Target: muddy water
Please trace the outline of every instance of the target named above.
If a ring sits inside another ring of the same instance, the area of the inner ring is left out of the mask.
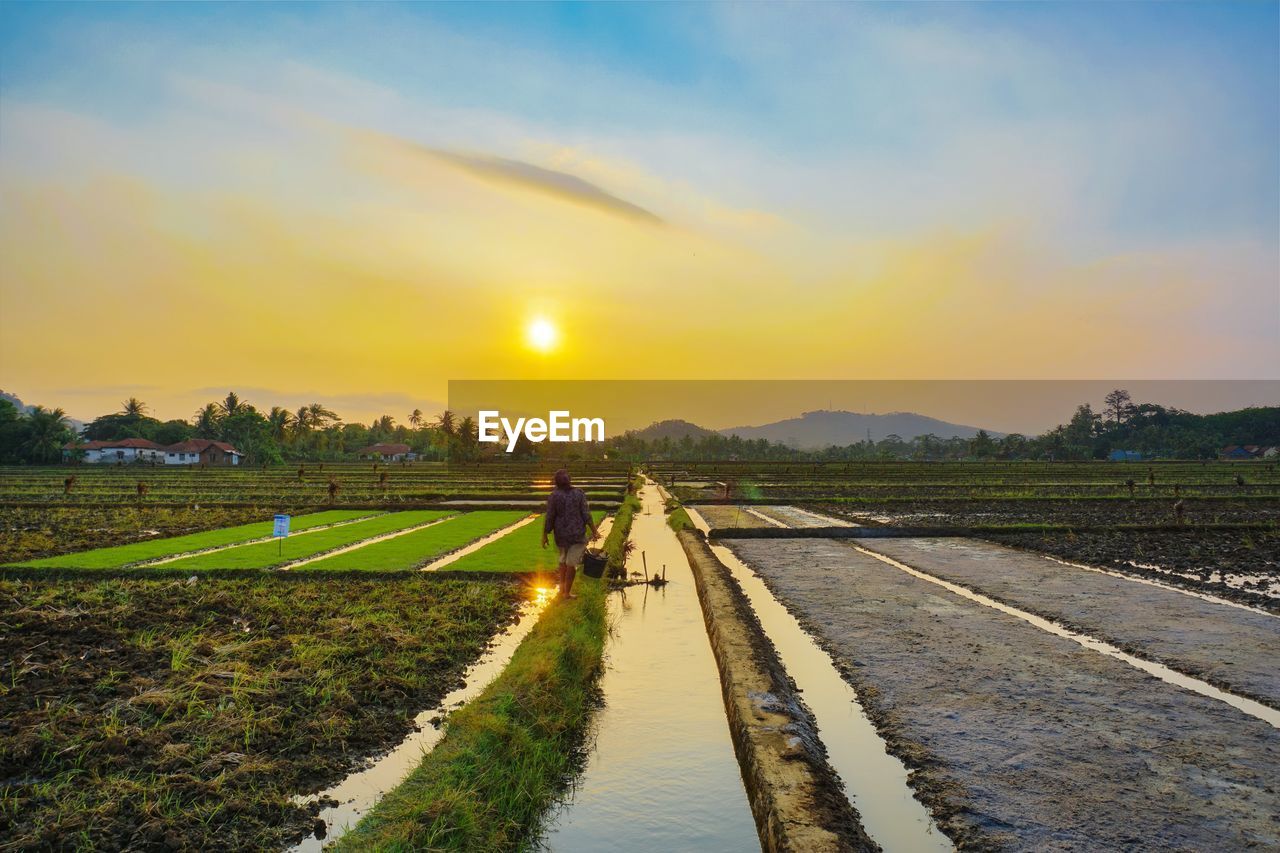
[[[924,805],[915,799],[907,783],[908,771],[899,759],[886,752],[886,745],[863,709],[855,690],[843,679],[828,653],[819,647],[789,611],[773,595],[763,581],[726,546],[712,544],[712,550],[738,582],[814,718],[830,762],[840,776],[848,798],[859,811],[865,831],[888,853],[910,853],[953,850],[952,844],[936,826]],[[694,509],[687,511],[697,527],[705,533],[710,529]]]
[[[613,628],[606,652],[607,667],[601,683],[605,703],[597,718],[595,740],[586,769],[569,800],[550,817],[542,847],[556,851],[758,851],[758,838],[728,730],[717,669],[708,640],[692,574],[680,544],[667,524],[658,490],[651,483],[640,492],[644,510],[634,518],[631,536],[637,547],[628,562],[628,570],[642,571],[642,550],[651,573],[665,566],[669,585],[660,591],[638,586],[609,599]]]
[[[302,804],[321,799],[334,799],[339,804],[323,809],[317,817],[326,824],[327,834],[324,840],[308,837],[290,849],[295,853],[321,850],[323,846],[344,834],[389,791],[400,783],[436,745],[445,733],[432,722],[478,695],[504,668],[520,643],[533,627],[553,596],[550,588],[538,590],[537,596],[523,607],[518,621],[497,637],[491,646],[464,674],[464,684],[445,696],[439,704],[418,714],[415,719],[417,729],[388,753],[367,767],[348,776],[337,784],[315,795],[296,798]]]

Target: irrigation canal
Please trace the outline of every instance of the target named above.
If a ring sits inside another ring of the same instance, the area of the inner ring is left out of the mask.
[[[610,597],[612,631],[606,651],[606,670],[601,682],[604,704],[597,716],[594,739],[585,770],[568,800],[550,817],[542,845],[553,851],[741,851],[759,848],[759,841],[727,725],[719,678],[686,554],[665,519],[662,496],[651,482],[640,493],[643,509],[634,518],[630,537],[635,546],[627,564],[628,571],[665,571],[669,584],[660,590],[641,585]]]

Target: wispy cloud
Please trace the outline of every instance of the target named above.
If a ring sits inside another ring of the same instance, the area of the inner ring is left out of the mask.
[[[595,184],[571,173],[550,169],[527,162],[479,153],[461,153],[405,142],[411,147],[422,153],[454,166],[482,179],[509,184],[542,193],[564,201],[589,207],[636,221],[656,225],[664,224],[664,220],[654,212],[617,196]]]

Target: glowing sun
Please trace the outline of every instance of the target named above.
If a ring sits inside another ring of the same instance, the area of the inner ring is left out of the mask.
[[[530,347],[540,352],[546,353],[554,349],[558,341],[559,333],[554,324],[549,320],[543,317],[536,317],[529,322],[526,331],[526,338]]]

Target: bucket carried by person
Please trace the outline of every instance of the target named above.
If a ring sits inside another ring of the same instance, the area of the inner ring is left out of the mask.
[[[607,554],[601,549],[589,549],[584,553],[583,560],[583,569],[585,576],[598,579],[602,577],[608,561]]]

